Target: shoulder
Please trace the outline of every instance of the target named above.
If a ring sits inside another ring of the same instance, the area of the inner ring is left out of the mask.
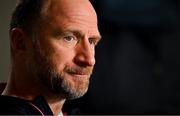
[[[39,114],[39,112],[34,109],[29,103],[27,100],[24,100],[19,98],[8,96],[0,95],[0,115],[24,115],[22,114],[26,115]]]

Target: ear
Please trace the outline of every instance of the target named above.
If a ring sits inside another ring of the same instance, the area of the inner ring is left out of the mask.
[[[26,41],[25,34],[22,30],[23,29],[17,28],[13,28],[10,33],[10,41],[12,50],[16,53],[23,53],[21,52],[25,51],[26,47],[25,42]]]

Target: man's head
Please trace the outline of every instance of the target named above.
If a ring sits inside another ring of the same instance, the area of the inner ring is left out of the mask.
[[[10,31],[11,37],[11,45],[13,61],[15,65],[20,65],[25,72],[32,80],[36,80],[46,88],[50,92],[56,96],[61,96],[70,99],[79,97],[83,95],[87,91],[89,83],[89,78],[92,72],[95,62],[95,46],[100,39],[100,35],[98,30],[96,13],[88,0],[21,0],[21,3],[17,7],[14,13],[12,18]],[[20,59],[24,61],[24,62],[20,64],[16,63]]]

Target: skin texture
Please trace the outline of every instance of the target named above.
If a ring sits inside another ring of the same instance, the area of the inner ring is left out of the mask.
[[[42,21],[35,34],[34,38],[30,38],[22,29],[16,28],[12,29],[10,34],[11,38],[11,46],[15,54],[14,63],[13,61],[11,76],[9,80],[6,88],[3,93],[4,95],[8,95],[22,98],[31,100],[38,95],[43,95],[46,99],[52,110],[54,114],[58,114],[60,112],[63,105],[66,99],[74,99],[83,96],[87,92],[89,84],[89,79],[94,67],[95,63],[95,46],[98,42],[100,40],[100,36],[97,25],[97,17],[95,12],[93,8],[88,0],[49,0],[46,5],[48,7],[42,11],[43,16]]]

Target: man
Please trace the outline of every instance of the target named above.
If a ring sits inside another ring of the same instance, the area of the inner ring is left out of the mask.
[[[10,28],[10,41],[11,51],[12,67],[11,74],[5,89],[0,98],[1,107],[0,112],[2,114],[27,114],[33,115],[37,114],[44,115],[57,115],[61,114],[63,105],[66,99],[74,99],[83,96],[87,91],[89,83],[89,79],[95,63],[95,45],[100,41],[100,36],[97,25],[97,17],[94,9],[88,0],[20,0],[12,16]]]

